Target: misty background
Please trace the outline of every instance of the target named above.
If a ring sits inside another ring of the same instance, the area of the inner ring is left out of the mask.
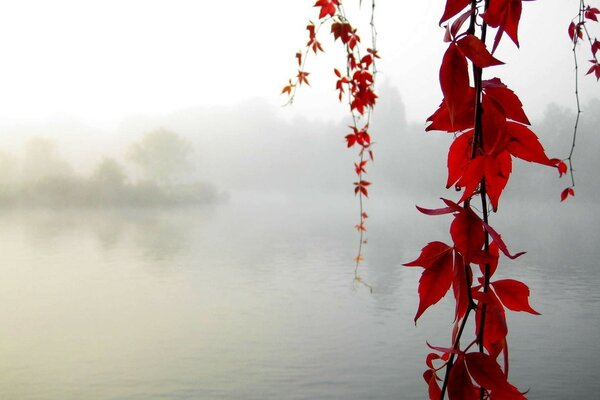
[[[0,153],[0,206],[7,208],[28,205],[44,205],[56,207],[172,205],[226,201],[228,195],[253,194],[319,199],[323,195],[346,195],[345,201],[351,204],[354,175],[352,164],[356,159],[356,150],[346,149],[344,137],[350,130],[347,119],[322,121],[303,117],[281,115],[281,110],[258,98],[234,105],[185,109],[160,117],[129,117],[115,130],[98,130],[75,120],[62,120],[40,125],[17,124],[3,126]],[[379,89],[380,98],[372,121],[375,161],[369,170],[372,197],[398,196],[408,203],[444,196],[452,196],[452,191],[445,191],[447,149],[454,135],[437,132],[424,132],[425,124],[407,120],[403,100],[397,89],[386,82]],[[600,187],[595,175],[598,165],[596,155],[600,142],[595,130],[600,122],[600,99],[584,104],[574,156],[576,195],[565,207],[594,203],[598,198]],[[515,160],[514,169],[503,200],[555,203],[562,188],[569,185],[568,176],[559,180],[555,170]],[[565,158],[570,151],[575,117],[573,110],[549,103],[542,117],[535,120],[532,128],[538,135],[550,157]]]
[[[421,216],[414,206],[440,207],[440,197],[458,198],[453,189],[445,190],[447,153],[452,134],[425,131],[425,121],[442,99],[437,76],[444,47],[440,0],[413,2],[377,1],[376,22],[378,33],[378,101],[371,124],[375,162],[368,168],[367,240],[359,273],[373,288],[373,294],[354,280],[359,204],[353,192],[355,149],[347,149],[344,137],[350,131],[347,108],[338,102],[331,71],[345,55],[324,39],[325,53],[309,61],[311,88],[302,88],[290,108],[280,90],[297,69],[294,53],[306,42],[305,22],[316,17],[312,2],[274,0],[210,2],[187,0],[108,0],[101,2],[26,0],[2,3],[0,11],[0,194],[0,398],[27,400],[290,399],[423,399],[426,341],[446,347],[451,329],[452,303],[443,299],[414,325],[419,271],[402,267],[430,240],[448,241],[448,217]],[[599,392],[596,363],[600,355],[597,339],[600,323],[598,229],[600,92],[593,78],[580,78],[582,112],[574,156],[576,196],[560,203],[560,192],[571,183],[554,169],[514,160],[512,174],[492,222],[513,252],[528,251],[522,258],[504,263],[497,276],[523,280],[531,289],[531,304],[542,316],[509,313],[512,382],[534,399],[592,398]],[[519,51],[509,42],[501,43],[495,55],[508,64],[489,69],[518,94],[549,157],[568,157],[575,122],[574,73],[567,27],[579,4],[575,1],[524,2]],[[345,2],[346,11],[362,23],[369,23],[358,2]]]

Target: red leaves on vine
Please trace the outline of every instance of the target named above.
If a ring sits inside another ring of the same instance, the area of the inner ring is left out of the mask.
[[[594,74],[598,81],[599,79],[600,81],[600,64],[597,60],[593,59],[592,60],[588,60],[593,64],[592,66],[588,71],[586,74],[587,75],[594,73]]]
[[[574,196],[575,194],[574,189],[571,187],[564,189],[561,193],[561,202],[566,200],[569,196]]]
[[[579,23],[575,24],[572,20],[568,28],[568,33],[571,40],[575,43],[579,40],[577,39],[582,39],[583,37],[583,33],[582,26],[583,28],[583,23]]]
[[[313,7],[320,7],[319,19],[322,19],[328,16],[333,17],[336,13],[338,5],[339,7],[340,1],[338,0],[317,0]]]
[[[354,191],[355,195],[360,193],[365,196],[368,197],[368,192],[367,187],[371,185],[371,182],[365,181],[366,180],[361,180],[359,181],[354,183],[355,186]]]
[[[598,15],[600,14],[600,10],[596,8],[593,8],[588,5],[585,10],[584,12],[584,16],[585,18],[593,21],[598,22],[597,14]]]
[[[458,14],[461,11],[470,4],[471,0],[447,0],[445,8],[443,15],[438,23],[442,24],[442,23]]]
[[[487,49],[485,45],[480,39],[473,35],[467,34],[456,42],[463,55],[470,59],[477,67],[484,68],[504,64],[502,61],[500,61],[493,57]]]
[[[298,84],[302,85],[301,84],[305,83],[310,86],[310,84],[307,78],[309,74],[308,72],[300,71],[299,70],[297,76]]]
[[[521,15],[522,7],[522,0],[496,0],[490,2],[489,7],[482,15],[483,20],[491,27],[498,28],[492,49],[492,53],[496,50],[502,36],[505,32],[517,46],[519,46],[518,33],[518,27]]]
[[[464,360],[464,357],[461,353],[458,357],[450,372],[448,380],[448,396],[450,400],[479,400],[479,388],[475,387],[467,370]]]
[[[472,376],[476,383],[490,391],[490,399],[525,399],[525,397],[513,386],[508,383],[506,376],[496,362],[494,358],[486,354],[477,352],[466,353],[464,358],[468,373]]]

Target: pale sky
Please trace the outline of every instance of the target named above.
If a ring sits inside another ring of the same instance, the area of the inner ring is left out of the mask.
[[[218,1],[183,0],[30,0],[10,1],[0,0],[0,125],[15,122],[74,118],[90,124],[114,123],[131,114],[151,115],[168,113],[184,108],[217,104],[235,104],[259,96],[276,106],[285,102],[285,96],[278,95],[288,78],[296,73],[295,53],[307,41],[306,22],[318,16],[312,0],[240,0]],[[530,116],[540,116],[549,101],[574,107],[572,52],[566,31],[579,3],[575,0],[540,0],[524,3],[520,51],[506,40],[496,55],[508,65],[490,69],[486,77],[498,76],[519,94]],[[441,98],[438,81],[439,64],[444,50],[443,30],[437,26],[444,2],[440,0],[403,1],[378,0],[376,19],[379,51],[382,56],[379,79],[386,79],[400,91],[410,121],[422,121],[435,109]],[[333,67],[343,67],[343,61],[329,35],[321,35],[327,54],[309,60],[308,67],[312,87],[301,91],[294,107],[280,110],[284,114],[301,114],[321,119],[336,118],[346,110],[337,103],[334,87]],[[588,77],[582,79],[582,100],[600,96],[600,84]],[[348,11],[352,12],[359,0],[346,0]],[[588,54],[583,53],[580,60],[587,71]],[[362,25],[363,40],[368,41],[367,25]],[[370,8],[362,7],[366,17]]]

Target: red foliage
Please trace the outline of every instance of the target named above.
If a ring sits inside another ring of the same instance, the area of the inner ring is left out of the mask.
[[[439,353],[429,353],[425,361],[427,368],[423,375],[430,399],[442,399],[447,391],[449,399],[525,399],[524,395],[508,382],[508,359],[506,310],[539,314],[529,303],[530,290],[525,283],[512,279],[493,279],[499,265],[500,253],[510,259],[518,258],[523,252],[512,254],[499,233],[488,222],[490,210],[498,211],[501,196],[511,177],[513,158],[555,168],[561,177],[569,172],[565,161],[548,157],[536,134],[529,128],[530,122],[517,95],[498,78],[482,79],[483,71],[504,63],[493,56],[505,33],[518,48],[518,34],[524,0],[498,0],[482,2],[467,0],[446,0],[440,24],[447,22],[444,39],[447,44],[438,74],[443,98],[438,108],[427,120],[426,131],[436,130],[455,134],[447,156],[447,188],[453,187],[461,193],[457,202],[443,198],[444,208],[430,209],[416,206],[425,215],[452,215],[449,231],[452,245],[433,240],[424,246],[416,259],[403,265],[423,268],[418,286],[419,303],[414,319],[415,323],[427,309],[441,300],[452,289],[455,302],[455,322],[450,347],[428,346]],[[359,160],[353,164],[357,179],[354,183],[354,193],[361,198],[360,222],[354,227],[360,232],[362,245],[367,215],[362,209],[362,198],[367,196],[371,182],[364,179],[369,161],[373,161],[368,123],[368,116],[378,100],[374,90],[374,63],[378,56],[376,50],[368,48],[361,53],[361,38],[343,13],[340,0],[319,0],[313,5],[319,9],[319,25],[308,24],[309,39],[304,53],[297,53],[298,75],[281,90],[292,98],[298,86],[309,83],[303,64],[311,50],[315,54],[324,49],[317,39],[317,30],[327,21],[332,22],[330,31],[334,43],[341,43],[346,52],[345,74],[334,68],[336,90],[340,101],[347,96],[349,108],[355,121],[345,139],[348,148],[358,148]],[[592,56],[592,65],[587,72],[600,80],[600,64],[596,56],[600,48],[600,41],[589,36],[586,23],[597,22],[600,11],[583,3],[578,18],[570,23],[567,33],[575,46],[587,35]],[[474,340],[464,347],[461,341],[467,321],[474,311]],[[491,50],[486,45],[484,32],[489,28],[496,28]],[[574,195],[574,184],[561,192],[561,202]],[[471,205],[476,199],[481,200],[481,208]],[[503,353],[504,367],[499,364],[498,357]],[[357,265],[362,259],[359,246]],[[468,351],[475,345],[480,351]]]

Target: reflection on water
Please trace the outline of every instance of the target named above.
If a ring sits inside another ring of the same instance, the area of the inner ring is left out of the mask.
[[[450,329],[450,303],[444,301],[413,326],[412,320],[416,307],[417,272],[400,267],[401,262],[412,259],[426,240],[444,240],[443,224],[414,214],[396,215],[396,203],[372,205],[373,211],[364,277],[376,288],[374,293],[352,285],[355,236],[351,229],[354,215],[327,202],[310,209],[299,203],[251,201],[205,209],[125,211],[26,211],[0,214],[0,239],[0,398],[12,399],[348,399],[422,399],[425,393],[421,375],[424,368],[425,340],[445,345]],[[575,257],[540,252],[514,264],[509,274],[527,282],[532,290],[532,302],[543,316],[509,314],[512,380],[522,388],[531,388],[531,399],[588,398],[599,390],[594,365],[600,353],[596,337],[600,329],[600,275],[595,259],[597,249],[581,242],[581,237],[598,237],[598,229],[588,220],[587,235],[571,240],[557,233],[556,243],[536,242],[528,227],[502,227],[506,238],[514,237],[533,253],[539,244],[550,250],[565,246]],[[556,221],[538,221],[550,233]]]

